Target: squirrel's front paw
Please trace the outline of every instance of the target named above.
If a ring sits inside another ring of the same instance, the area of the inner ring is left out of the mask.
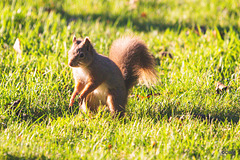
[[[74,103],[74,101],[75,100],[71,99],[69,105],[69,107],[72,107]]]

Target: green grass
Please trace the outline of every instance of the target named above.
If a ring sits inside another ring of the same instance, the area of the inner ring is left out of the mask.
[[[240,48],[240,2],[236,0],[229,1],[215,0],[210,1],[206,0],[154,0],[138,1],[136,9],[132,9],[127,0],[122,1],[66,0],[38,0],[25,2],[24,0],[1,0],[0,5],[0,110],[0,159],[163,159],[239,159],[240,149]],[[98,52],[106,55],[113,40],[125,35],[136,35],[142,38],[156,58],[159,81],[157,85],[149,88],[138,85],[131,90],[131,96],[128,101],[126,116],[123,120],[112,119],[108,112],[102,110],[90,117],[79,110],[76,102],[73,108],[68,108],[69,99],[74,88],[74,83],[71,71],[67,64],[67,52],[71,45],[71,41],[74,34],[78,37],[89,36]],[[217,81],[229,86],[230,90],[216,95],[215,89]],[[13,46],[18,37],[21,41],[22,54],[15,53]],[[166,57],[162,58],[159,53],[165,50],[173,55],[173,59]],[[155,93],[161,94],[142,99],[137,97]]]

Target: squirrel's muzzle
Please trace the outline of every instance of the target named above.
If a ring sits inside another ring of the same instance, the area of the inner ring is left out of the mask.
[[[75,61],[69,61],[68,64],[70,67],[75,67],[77,65],[73,62]]]

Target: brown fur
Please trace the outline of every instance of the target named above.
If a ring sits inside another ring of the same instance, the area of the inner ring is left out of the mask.
[[[123,116],[125,110],[125,106],[127,102],[128,91],[138,80],[142,80],[145,84],[149,84],[149,82],[154,82],[156,79],[156,73],[154,69],[154,58],[150,55],[146,46],[142,41],[136,38],[132,38],[128,37],[120,39],[115,41],[112,46],[110,52],[110,59],[104,56],[97,53],[94,49],[91,43],[87,37],[83,40],[77,40],[75,36],[73,39],[73,44],[69,52],[69,65],[73,70],[73,74],[75,81],[75,88],[71,98],[69,106],[73,105],[75,97],[80,93],[79,99],[81,108],[85,111],[89,110],[96,111],[100,104],[108,106],[110,111],[113,115],[120,114],[120,116]]]
[[[135,37],[124,37],[115,41],[112,45],[110,51],[109,58],[115,62],[120,69],[123,75],[125,83],[127,90],[131,88],[138,82],[142,83],[148,86],[155,83],[157,79],[157,75],[155,69],[154,70],[155,65],[155,61],[153,56],[149,53],[148,49],[143,41]]]

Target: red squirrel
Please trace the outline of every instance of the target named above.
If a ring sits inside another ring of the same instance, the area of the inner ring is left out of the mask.
[[[68,64],[72,69],[75,82],[75,88],[70,100],[69,106],[73,105],[75,97],[79,94],[79,103],[81,108],[86,112],[87,110],[96,111],[100,105],[106,105],[113,116],[119,115],[120,117],[124,115],[129,90],[138,82],[142,82],[147,85],[155,83],[157,79],[157,74],[155,68],[155,61],[153,56],[149,52],[144,42],[138,38],[134,37],[125,37],[114,41],[110,49],[109,58],[96,52],[88,37],[84,39],[78,39],[74,36],[72,46],[68,53]]]

